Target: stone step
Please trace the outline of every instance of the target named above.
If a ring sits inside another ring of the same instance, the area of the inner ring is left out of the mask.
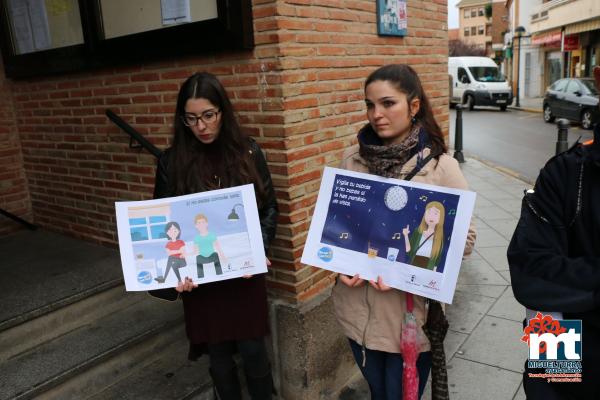
[[[20,232],[0,240],[0,252],[3,256],[3,260],[0,264],[0,291],[3,299],[0,311],[0,332],[34,319],[113,288],[121,286],[123,282],[120,259],[118,251],[44,230]]]
[[[162,350],[185,335],[183,331],[182,307],[179,302],[165,302],[156,300],[146,295],[137,294],[131,297],[142,296],[141,300],[112,311],[97,319],[92,318],[89,322],[52,339],[19,353],[15,353],[0,364],[0,400],[37,398],[44,399],[82,399],[100,391],[120,380],[120,376],[129,374],[134,370],[162,354]]]
[[[84,400],[137,400],[141,399],[148,400],[213,400],[212,384],[208,371],[208,357],[204,356],[195,362],[187,360],[188,342],[183,333],[180,339],[169,345],[163,352],[162,356],[156,358],[114,384],[106,389]]]
[[[77,302],[69,302],[60,307],[56,303],[52,308],[52,312],[47,312],[49,307],[45,306],[46,312],[39,312],[40,316],[33,319],[27,319],[21,324],[8,327],[0,332],[0,363],[18,354],[76,329],[106,315],[110,314],[146,299],[148,295],[144,293],[126,293],[124,287],[120,285],[98,293],[94,291],[89,296],[80,298]]]

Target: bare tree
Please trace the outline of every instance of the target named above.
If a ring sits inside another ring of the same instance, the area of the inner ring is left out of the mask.
[[[466,43],[460,40],[449,40],[449,57],[468,56],[485,56],[486,54],[485,50],[486,49],[474,44]]]

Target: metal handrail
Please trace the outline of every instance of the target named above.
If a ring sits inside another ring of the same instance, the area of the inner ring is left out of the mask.
[[[121,118],[111,110],[107,109],[105,112],[106,116],[114,123],[126,133],[134,140],[138,142],[141,146],[156,157],[159,158],[162,153],[163,152],[146,139],[130,125]]]

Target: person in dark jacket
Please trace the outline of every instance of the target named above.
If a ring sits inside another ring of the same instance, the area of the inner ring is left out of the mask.
[[[582,382],[550,382],[546,379],[530,377],[528,373],[539,373],[545,370],[531,370],[526,367],[524,374],[524,389],[529,400],[575,399],[579,400],[600,399],[600,126],[596,126],[593,143],[588,145],[577,144],[567,151],[552,158],[541,171],[533,191],[529,191],[523,200],[521,216],[507,252],[513,290],[516,300],[531,310],[540,311],[544,314],[554,313],[560,319],[582,321],[581,343],[582,347]]]
[[[231,103],[222,85],[214,75],[207,73],[195,73],[184,82],[178,94],[174,124],[174,136],[172,147],[166,150],[159,159],[154,194],[155,198],[170,197],[253,183],[256,194],[264,246],[266,250],[275,235],[278,210],[271,178],[263,153],[256,142],[242,134]],[[271,399],[272,379],[264,338],[269,332],[265,278],[263,274],[199,285],[195,285],[188,276],[171,293],[179,292],[183,301],[186,330],[190,345],[190,359],[194,359],[207,352],[210,359],[210,373],[220,400],[242,400],[241,390],[233,354],[238,351],[242,358],[248,389],[253,400]],[[168,288],[153,293],[168,298]]]

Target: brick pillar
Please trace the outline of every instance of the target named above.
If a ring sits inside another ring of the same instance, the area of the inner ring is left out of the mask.
[[[259,5],[253,9],[268,21],[271,32],[258,37],[260,44],[270,43],[281,69],[279,86],[282,97],[279,107],[282,122],[262,129],[263,143],[268,149],[268,158],[276,186],[281,212],[278,234],[272,249],[274,264],[269,282],[273,299],[272,312],[277,367],[280,389],[285,400],[327,398],[342,387],[345,381],[356,372],[347,341],[340,331],[333,313],[330,292],[334,282],[334,275],[327,271],[302,264],[300,260],[318,191],[324,166],[338,166],[344,149],[353,143],[357,131],[366,121],[363,87],[365,78],[374,69],[387,63],[409,63],[420,74],[441,126],[446,132],[448,127],[447,42],[447,6],[445,1],[408,1],[408,37],[377,37],[375,1],[279,0]]]
[[[0,59],[0,208],[28,221],[32,222],[31,202],[24,168],[20,142],[18,134],[14,108],[12,87],[10,83],[4,76],[3,64]],[[23,226],[0,214],[0,237],[24,228]]]

